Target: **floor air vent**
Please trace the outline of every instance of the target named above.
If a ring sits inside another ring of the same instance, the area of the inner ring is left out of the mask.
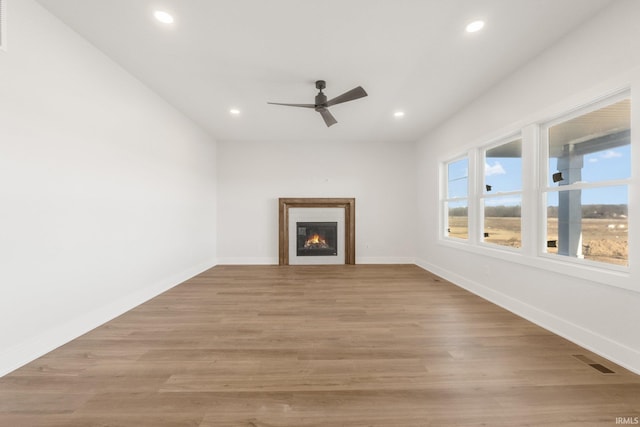
[[[601,373],[606,374],[613,374],[616,373],[612,370],[601,364],[597,363],[586,356],[582,355],[573,355],[575,358],[595,369]]]

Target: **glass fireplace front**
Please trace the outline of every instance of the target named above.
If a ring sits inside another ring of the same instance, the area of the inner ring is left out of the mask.
[[[337,256],[337,222],[296,222],[297,238],[297,256]]]

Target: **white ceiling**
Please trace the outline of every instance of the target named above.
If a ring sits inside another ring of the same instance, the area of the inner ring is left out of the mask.
[[[37,0],[47,9],[201,126],[219,141],[292,141],[323,140],[407,142],[417,140],[433,127],[531,59],[614,0],[176,0]],[[326,93],[329,99],[361,84],[369,92],[369,97],[332,107],[331,111],[340,123],[328,129],[318,113],[309,109],[267,105],[267,101],[311,104],[317,92],[313,83],[319,79],[327,80]],[[152,11],[162,9],[174,14],[175,23],[169,27],[153,20]],[[478,18],[486,20],[485,30],[470,35],[464,31],[466,23]],[[235,117],[229,114],[229,108],[240,108],[241,114]],[[407,114],[399,119],[392,115],[398,109]]]

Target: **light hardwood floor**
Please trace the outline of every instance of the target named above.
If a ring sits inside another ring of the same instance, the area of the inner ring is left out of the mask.
[[[640,377],[459,288],[415,266],[354,266],[217,266],[0,379],[0,426],[301,426],[616,426],[616,417],[640,417]],[[616,373],[602,374],[588,363],[603,365]]]

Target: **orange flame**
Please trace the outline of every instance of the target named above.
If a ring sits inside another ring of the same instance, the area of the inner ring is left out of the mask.
[[[304,246],[305,248],[312,247],[319,247],[323,248],[328,247],[328,245],[324,239],[324,238],[319,235],[319,234],[315,233],[306,241]]]

